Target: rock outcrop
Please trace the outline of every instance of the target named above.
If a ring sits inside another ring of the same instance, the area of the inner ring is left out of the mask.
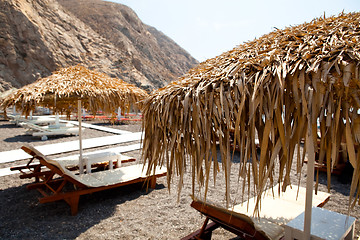
[[[136,13],[126,6],[120,4],[98,0],[0,0],[0,44],[0,92],[12,87],[20,87],[30,83],[41,77],[45,77],[58,68],[79,64],[105,73],[113,77],[117,77],[143,88],[149,90],[161,87],[185,73],[198,62],[189,54],[168,37],[154,28],[141,22]]]

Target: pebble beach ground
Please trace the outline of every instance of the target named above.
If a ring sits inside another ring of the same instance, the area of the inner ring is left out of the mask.
[[[9,175],[0,177],[0,239],[179,239],[200,228],[205,218],[191,207],[191,173],[188,172],[184,180],[184,186],[179,197],[177,193],[177,176],[174,180],[169,192],[166,177],[158,178],[156,189],[147,191],[139,184],[131,185],[80,197],[79,212],[76,216],[70,216],[70,208],[64,201],[42,204],[38,203],[39,192],[27,190],[25,186],[33,180],[20,179],[18,174]],[[75,136],[50,137],[48,141],[42,141],[31,136],[24,135],[25,129],[0,118],[0,151],[19,149],[23,143],[29,143],[36,146],[79,139]],[[331,198],[324,208],[348,215],[348,203],[350,187],[350,182],[338,176],[332,176]],[[220,172],[217,177],[215,186],[211,184],[207,198],[219,205],[225,205],[224,178],[223,172]],[[118,125],[102,122],[97,122],[93,124],[135,132],[141,131],[141,123],[130,123]],[[239,203],[241,191],[237,186],[237,176],[236,171],[238,163],[234,162],[233,166],[231,194],[233,198]],[[213,239],[234,239],[236,236],[222,229],[216,229],[213,235]],[[84,138],[90,138],[113,135],[114,134],[89,129],[85,129]],[[326,175],[320,172],[319,191],[326,191]],[[125,154],[136,158],[141,162],[141,151],[133,151]],[[349,215],[360,218],[360,207],[356,205]],[[28,162],[24,160],[13,163],[0,164],[0,168],[23,164]],[[304,167],[300,185],[305,186],[306,167]],[[292,184],[297,184],[298,178],[293,174]],[[360,236],[360,227],[356,226],[356,237]],[[115,147],[121,145],[112,145],[101,148]]]

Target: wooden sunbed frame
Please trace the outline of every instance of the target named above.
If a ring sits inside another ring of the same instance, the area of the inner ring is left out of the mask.
[[[38,199],[40,203],[45,203],[63,200],[67,202],[70,206],[72,215],[76,215],[78,212],[78,205],[80,196],[83,195],[118,187],[132,184],[140,182],[148,183],[148,187],[154,189],[156,185],[156,178],[166,176],[166,172],[159,174],[154,174],[148,177],[139,177],[129,180],[111,185],[95,187],[88,187],[81,182],[66,174],[58,167],[55,165],[50,163],[45,156],[40,153],[34,148],[30,146],[23,146],[22,149],[33,157],[26,166],[10,168],[13,170],[18,170],[22,172],[20,178],[35,178],[35,182],[31,184],[27,185],[27,189],[36,189],[44,196]],[[41,162],[38,164],[31,164],[34,159],[38,159]],[[106,170],[103,174],[111,174],[111,170]],[[135,159],[131,159],[129,160],[122,161],[122,163],[136,160]],[[25,169],[31,170],[29,172],[22,171]],[[66,185],[70,185],[73,187],[69,189],[69,186],[65,188]],[[125,169],[126,167],[120,167]],[[68,170],[74,170],[73,168]]]
[[[338,149],[336,156],[336,163],[333,167],[331,171],[331,174],[337,175],[341,175],[346,167],[348,161],[348,157],[345,150],[346,146],[346,144],[345,140],[342,140]],[[326,172],[328,171],[326,161],[326,152],[324,155],[323,162],[321,163],[319,162],[320,154],[321,142],[319,137],[318,135],[317,142],[317,150],[315,153],[315,169],[320,171],[322,172]],[[308,163],[308,162],[307,158],[306,160],[305,158],[304,163]],[[303,138],[302,140],[302,144],[304,142]]]
[[[193,240],[197,239],[210,240],[212,235],[212,231],[220,227],[221,227],[245,239],[270,240],[263,232],[255,230],[255,227],[250,218],[245,215],[241,214],[225,209],[217,207],[199,200],[192,200],[191,207],[197,210],[201,213],[206,216],[204,223],[201,229],[198,230],[181,239],[183,240]],[[212,220],[211,224],[208,220]]]
[[[244,214],[239,212],[226,209],[207,203],[197,199],[194,199],[191,204],[191,208],[192,207],[204,215],[206,218],[203,224],[202,228],[181,239],[184,240],[193,240],[197,239],[210,240],[213,232],[217,228],[221,227],[241,237],[241,239],[250,239],[267,240],[271,239],[267,234],[258,227],[256,227],[252,218],[245,213]],[[320,201],[312,202],[318,207],[322,207],[328,202],[330,198],[330,193],[329,195]],[[266,224],[270,224],[273,227],[277,228],[281,227],[281,233],[284,234],[283,226],[273,222],[265,220]],[[280,239],[283,239],[283,235],[280,235]],[[210,224],[208,220],[212,220]],[[246,205],[246,203],[242,205]]]

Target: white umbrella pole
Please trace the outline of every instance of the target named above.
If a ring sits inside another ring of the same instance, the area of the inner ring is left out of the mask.
[[[305,210],[304,217],[304,238],[305,240],[309,240],[311,236],[311,229],[312,207],[313,188],[314,174],[314,170],[315,154],[313,136],[312,123],[313,123],[311,114],[308,114],[308,129],[307,134],[306,145],[308,157],[307,169],[306,194]],[[309,93],[310,97],[309,98],[309,103],[312,103],[312,98],[313,90],[311,89]],[[309,104],[308,107],[309,111],[311,111],[313,105]]]
[[[60,124],[59,119],[59,115],[60,114],[56,113],[55,120],[55,124],[58,128]]]
[[[122,108],[118,107],[118,112],[117,119],[120,120],[121,118],[121,109]]]
[[[313,183],[314,169],[315,155],[312,134],[308,134],[307,145],[308,158],[307,169],[306,195],[304,225],[304,239],[310,239],[311,233],[311,221],[312,207],[313,187]]]
[[[80,152],[79,159],[79,170],[80,174],[84,173],[83,159],[82,154],[83,156],[82,139],[82,128],[81,124],[82,120],[81,109],[81,100],[78,100],[78,113],[79,131],[79,148]]]

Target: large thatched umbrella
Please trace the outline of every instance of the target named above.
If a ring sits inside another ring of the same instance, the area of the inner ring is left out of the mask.
[[[79,125],[79,129],[81,129],[81,105],[95,114],[99,109],[107,113],[112,113],[119,107],[125,110],[130,108],[131,105],[140,108],[139,103],[148,95],[145,91],[123,81],[119,79],[109,77],[108,75],[96,71],[90,70],[82,66],[78,65],[61,69],[55,72],[49,77],[42,78],[33,83],[23,87],[4,99],[2,106],[5,110],[8,106],[15,105],[17,109],[21,109],[23,114],[28,115],[38,105],[52,108],[56,113],[65,112],[69,114],[76,109],[78,109]],[[81,136],[81,131],[79,131],[80,141],[80,156],[82,155]]]
[[[149,162],[149,172],[158,165],[167,163],[169,183],[175,170],[181,177],[188,166],[187,158],[190,159],[190,166],[193,173],[193,182],[204,184],[206,194],[209,179],[210,169],[213,165],[214,176],[219,169],[216,152],[216,144],[219,144],[228,191],[231,162],[230,137],[234,133],[234,142],[240,146],[241,164],[240,177],[249,183],[251,175],[255,185],[255,194],[260,196],[268,180],[281,182],[283,191],[290,182],[290,171],[295,150],[300,150],[302,140],[309,159],[308,176],[313,176],[313,161],[315,157],[315,151],[319,151],[320,161],[327,162],[328,174],[336,163],[341,141],[345,143],[350,162],[354,168],[350,199],[351,207],[359,200],[360,154],[355,150],[360,141],[358,134],[359,129],[360,85],[359,74],[360,54],[360,13],[352,13],[326,18],[320,18],[304,24],[280,30],[276,30],[253,41],[245,43],[215,58],[207,60],[188,72],[184,77],[155,92],[145,101],[143,110],[145,131],[143,153],[145,160]],[[296,160],[299,173],[306,155],[299,154]],[[260,141],[260,158],[256,153],[255,137]],[[274,179],[274,167],[279,165],[280,171],[278,179]],[[320,122],[320,149],[317,143],[317,126]],[[306,208],[310,208],[312,191],[308,192]],[[305,230],[310,234],[309,219],[305,219]],[[313,188],[311,179],[307,185],[309,190]],[[245,163],[251,158],[252,162],[251,166]],[[180,189],[183,182],[179,181]]]

